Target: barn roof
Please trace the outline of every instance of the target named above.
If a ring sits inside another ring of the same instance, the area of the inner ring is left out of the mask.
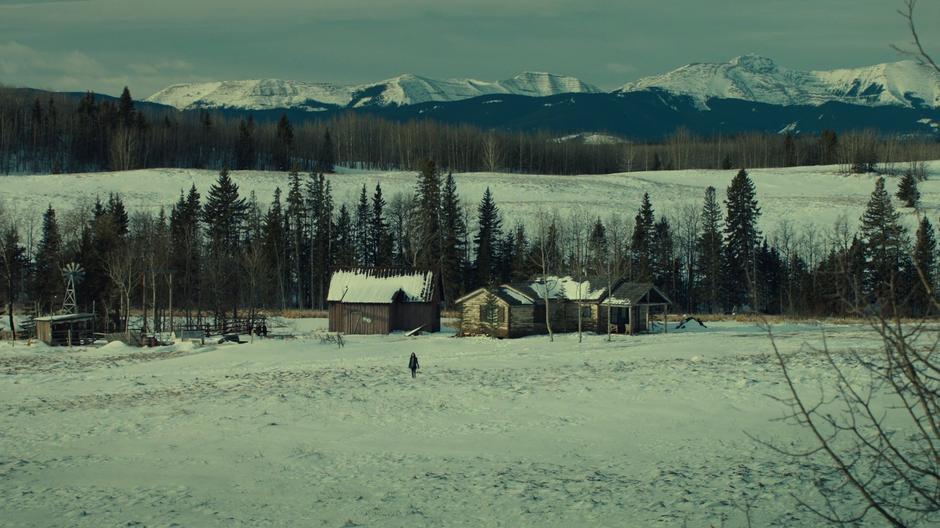
[[[362,268],[351,270],[333,272],[327,298],[328,302],[379,304],[388,304],[396,301],[421,303],[433,301],[435,284],[433,271],[410,271],[370,268]]]
[[[612,293],[602,304],[625,306],[632,306],[646,304],[672,304],[672,301],[661,291],[657,287],[650,283],[623,282],[614,288]]]

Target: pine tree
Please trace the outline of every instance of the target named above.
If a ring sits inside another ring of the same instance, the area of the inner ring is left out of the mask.
[[[524,224],[520,222],[516,224],[515,230],[513,254],[514,260],[512,266],[512,275],[510,280],[515,281],[522,281],[531,278],[536,272],[531,264],[529,243],[527,237]]]
[[[273,201],[264,217],[263,228],[263,242],[265,260],[272,278],[268,292],[268,298],[273,299],[277,306],[284,310],[286,306],[287,285],[288,281],[287,254],[288,241],[284,230],[285,222],[284,213],[281,202],[281,191],[278,186],[274,192]]]
[[[698,298],[702,299],[703,309],[707,312],[715,312],[720,306],[720,292],[723,245],[721,228],[722,216],[721,210],[716,198],[716,191],[714,187],[709,186],[705,192],[704,204],[701,216],[702,231],[697,242],[697,251],[698,255],[696,276],[698,280]]]
[[[33,297],[38,301],[45,312],[56,310],[61,307],[56,305],[56,301],[61,301],[64,290],[64,284],[61,269],[63,264],[62,259],[63,246],[55,211],[50,204],[43,217],[42,236],[39,243],[35,259],[35,268],[33,290]]]
[[[181,191],[179,199],[171,210],[170,219],[170,235],[173,241],[170,258],[170,270],[174,278],[174,296],[177,306],[183,307],[189,315],[193,309],[197,308],[200,291],[201,243],[199,224],[201,216],[201,197],[194,184],[185,196]]]
[[[662,288],[671,299],[681,301],[678,295],[679,289],[677,268],[678,262],[675,256],[674,240],[671,227],[666,217],[662,217],[654,226],[650,242],[650,273],[653,283]]]
[[[422,163],[415,195],[415,206],[414,227],[418,251],[416,255],[415,265],[418,270],[431,270],[439,275],[441,270],[441,181],[440,174],[435,163],[429,159]]]
[[[912,309],[916,315],[926,315],[937,312],[936,304],[937,300],[936,292],[938,271],[937,262],[937,244],[933,227],[927,218],[923,217],[918,227],[913,257],[915,274],[913,278],[912,301]]]
[[[903,201],[906,207],[915,208],[920,200],[920,194],[917,186],[917,182],[912,170],[906,170],[899,183],[897,194],[896,193],[897,198]]]
[[[780,313],[783,278],[783,263],[777,250],[769,245],[765,238],[757,253],[756,259],[757,285],[759,292],[757,296],[761,304],[754,308],[763,313]]]
[[[10,224],[4,231],[0,240],[0,271],[2,271],[2,281],[0,281],[0,288],[6,300],[9,327],[13,334],[13,339],[16,339],[16,329],[14,317],[15,304],[20,294],[20,286],[28,265],[28,261],[25,248],[21,245],[16,227]]]
[[[652,279],[652,241],[655,221],[654,212],[648,193],[644,193],[641,206],[635,218],[634,229],[631,241],[633,279],[639,281],[648,281]]]
[[[227,170],[222,169],[218,178],[208,191],[202,213],[202,219],[206,226],[209,271],[207,279],[207,286],[214,299],[216,312],[221,313],[230,305],[235,316],[238,310],[241,281],[240,262],[241,231],[246,218],[248,205],[245,199],[239,197],[238,186],[231,179]]]
[[[318,170],[325,173],[333,173],[335,170],[335,154],[333,142],[328,127],[324,133],[323,139],[318,154]]]
[[[250,170],[255,168],[256,160],[257,156],[256,151],[256,141],[254,136],[255,128],[253,117],[249,115],[247,121],[241,120],[239,124],[239,136],[235,148],[236,170]]]
[[[290,283],[291,299],[293,307],[300,307],[304,296],[306,280],[305,279],[306,259],[308,247],[307,240],[307,214],[298,171],[291,171],[289,178],[289,184],[286,205],[286,233],[290,246],[290,259],[289,266],[291,279]]]
[[[355,232],[356,247],[358,266],[371,266],[373,253],[370,243],[370,228],[372,224],[371,211],[367,195],[366,186],[363,184],[356,209]]]
[[[598,216],[593,226],[588,241],[588,275],[599,275],[606,273],[609,249],[606,231],[606,227]]]
[[[115,226],[117,234],[122,237],[127,235],[129,231],[129,216],[119,194],[109,193],[109,198],[106,211],[111,216]]]
[[[902,279],[904,270],[909,268],[906,255],[907,239],[905,231],[900,222],[900,215],[895,210],[885,189],[885,180],[879,177],[862,218],[861,237],[864,249],[865,263],[864,290],[871,300],[880,303],[886,303],[895,300],[892,292],[905,292]]]
[[[344,203],[340,208],[336,224],[336,249],[335,264],[338,269],[354,268],[357,264],[356,246],[353,225],[348,209]]]
[[[294,137],[293,127],[288,119],[286,114],[282,114],[276,128],[275,144],[273,152],[273,162],[276,170],[282,171],[286,171],[292,168],[292,160]]]
[[[746,170],[741,169],[733,179],[727,190],[726,206],[724,260],[723,267],[725,292],[729,306],[739,306],[748,302],[756,309],[759,302],[757,294],[756,253],[759,247],[761,235],[757,227],[757,221],[761,212],[757,202],[755,188]]]
[[[135,112],[134,102],[127,86],[125,86],[120,97],[118,105],[118,115],[120,123],[123,127],[131,128],[135,122]]]
[[[462,292],[463,278],[465,271],[465,242],[467,234],[467,229],[455,182],[452,173],[448,173],[444,183],[441,198],[441,271],[444,293],[444,301],[450,307]]]
[[[374,266],[381,267],[386,267],[391,265],[392,259],[392,242],[385,217],[385,209],[387,205],[382,193],[381,185],[377,183],[372,199],[369,235],[370,243],[370,247],[372,254],[371,258]]]
[[[476,258],[475,267],[477,279],[477,285],[487,285],[493,283],[498,275],[498,242],[501,236],[501,221],[497,205],[488,186],[478,207],[478,231],[474,239],[476,250]]]

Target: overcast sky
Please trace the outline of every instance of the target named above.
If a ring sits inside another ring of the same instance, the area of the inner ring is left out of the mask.
[[[771,57],[780,65],[792,69],[822,69],[859,66],[901,59],[889,46],[908,41],[903,21],[896,13],[900,0],[233,0],[0,0],[0,84],[62,90],[93,90],[116,95],[127,84],[135,98],[143,98],[170,84],[204,80],[270,78],[347,83],[374,81],[409,72],[435,78],[468,77],[490,80],[504,79],[526,70],[573,75],[606,89],[691,62],[723,62],[749,52]],[[940,53],[940,1],[923,0],[918,8],[920,25],[928,43]]]

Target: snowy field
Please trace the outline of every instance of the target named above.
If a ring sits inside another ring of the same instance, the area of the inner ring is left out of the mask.
[[[645,172],[603,175],[559,176],[481,173],[455,174],[459,192],[474,214],[486,186],[490,187],[509,227],[515,220],[531,224],[538,211],[557,212],[562,216],[579,213],[604,219],[615,213],[631,221],[639,207],[643,193],[648,191],[657,214],[676,214],[689,203],[700,209],[706,186],[715,186],[722,201],[725,191],[736,171],[688,170]],[[2,179],[0,202],[5,208],[33,218],[37,226],[45,208],[51,203],[61,214],[78,206],[91,206],[97,196],[107,197],[108,192],[119,192],[130,210],[168,208],[194,183],[204,196],[218,175],[215,171],[173,169],[150,169],[128,172],[52,175],[7,176]],[[763,213],[759,223],[766,234],[773,235],[784,219],[797,229],[802,225],[813,224],[821,237],[842,216],[854,228],[874,187],[875,175],[842,175],[837,166],[750,170]],[[340,170],[340,174],[329,175],[337,208],[344,202],[353,207],[363,183],[367,186],[370,198],[376,183],[381,183],[387,201],[397,193],[414,193],[416,172],[381,172]],[[263,208],[269,205],[276,187],[286,190],[288,179],[287,173],[252,171],[233,171],[233,177],[244,196],[254,189]],[[928,164],[931,179],[919,185],[922,207],[931,219],[940,213],[940,161]],[[916,217],[911,209],[903,209],[908,226],[915,227]],[[894,195],[898,179],[889,177],[888,190]]]
[[[452,338],[448,332],[430,336],[350,336],[343,350],[309,337],[235,344],[133,349],[114,343],[100,349],[52,349],[41,346],[0,347],[0,526],[326,526],[745,526],[744,506],[751,505],[754,526],[818,526],[818,520],[798,509],[791,495],[812,496],[808,467],[776,456],[744,434],[798,445],[808,439],[799,429],[776,420],[785,410],[768,395],[783,395],[782,378],[770,357],[769,341],[757,326],[727,321],[699,331],[634,337],[616,336],[611,344],[592,334],[579,346],[575,335],[504,340]],[[784,324],[775,331],[801,389],[812,391],[831,380],[820,356],[805,346],[818,343],[825,328],[832,350],[875,349],[878,343],[864,327],[805,324]],[[414,381],[405,367],[411,351],[418,353],[422,368]],[[290,331],[303,336],[326,321],[301,320]]]

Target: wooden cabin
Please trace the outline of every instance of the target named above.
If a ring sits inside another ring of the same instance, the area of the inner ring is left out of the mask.
[[[37,338],[50,346],[66,346],[87,344],[94,341],[94,315],[86,313],[77,313],[38,317],[34,318]]]
[[[544,280],[504,284],[491,288],[481,288],[469,293],[456,301],[461,311],[461,335],[491,335],[497,337],[517,337],[547,333],[546,309],[550,311],[549,319],[553,332],[563,333],[577,331],[580,317],[581,330],[586,332],[607,333],[609,312],[613,322],[612,331],[620,333],[636,333],[648,331],[651,308],[662,307],[664,313],[671,302],[654,285],[633,283],[621,279],[613,283],[614,296],[608,295],[607,280],[602,278],[591,278],[581,281],[566,277],[550,277]]]
[[[385,269],[364,268],[337,272],[332,275],[328,294],[329,331],[350,334],[387,334],[394,331],[409,331],[417,329],[428,332],[440,332],[440,289],[436,275],[429,271],[408,271]]]

